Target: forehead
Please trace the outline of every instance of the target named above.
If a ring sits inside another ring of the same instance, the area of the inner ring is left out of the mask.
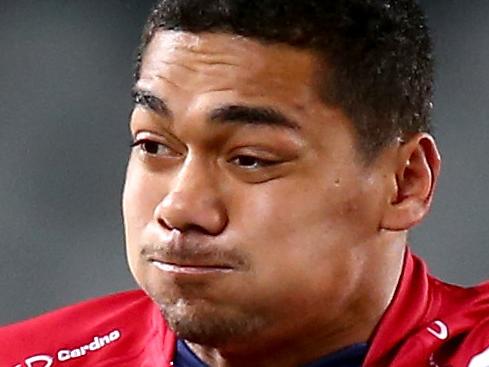
[[[241,36],[219,33],[207,33],[197,34],[175,31],[158,31],[154,35],[143,56],[139,83],[147,83],[166,82],[183,91],[200,93],[204,92],[238,90],[242,96],[274,96],[278,98],[285,98],[289,101],[298,105],[303,105],[316,97],[313,88],[316,78],[317,59],[312,52],[281,44],[267,44]]]
[[[163,47],[165,54],[170,55],[182,52],[187,52],[194,53],[201,56],[205,55],[206,59],[218,58],[221,56],[228,56],[230,62],[237,61],[244,59],[248,61],[256,61],[255,56],[259,55],[262,58],[274,59],[275,62],[280,61],[279,65],[293,64],[299,60],[303,64],[309,64],[312,56],[310,52],[290,46],[286,44],[276,43],[268,43],[238,35],[223,33],[214,33],[210,32],[194,33],[181,31],[161,30],[155,33],[146,50],[154,51]],[[238,60],[232,58],[238,56]]]

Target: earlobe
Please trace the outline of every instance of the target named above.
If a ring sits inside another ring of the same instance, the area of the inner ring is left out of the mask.
[[[403,231],[409,229],[421,221],[429,210],[440,169],[441,159],[435,142],[432,136],[426,133],[418,133],[407,141],[399,145],[396,164],[395,181],[395,186],[392,191],[392,196],[384,215],[381,225],[382,229],[397,231]]]

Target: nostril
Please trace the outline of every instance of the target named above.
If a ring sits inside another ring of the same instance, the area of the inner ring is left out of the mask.
[[[157,220],[159,225],[163,227],[165,229],[170,231],[174,230],[178,230],[180,232],[186,232],[193,231],[198,232],[204,234],[211,235],[211,233],[204,227],[197,224],[192,223],[188,223],[174,224],[168,222],[163,218],[158,218]]]
[[[158,218],[157,220],[159,225],[165,228],[166,229],[170,230],[175,229],[172,226],[163,219],[162,218]]]

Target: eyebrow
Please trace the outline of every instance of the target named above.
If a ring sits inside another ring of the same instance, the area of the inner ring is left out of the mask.
[[[275,108],[268,106],[251,106],[230,104],[224,105],[213,110],[210,114],[210,121],[225,124],[231,123],[251,125],[272,126],[288,128],[294,130],[300,130],[300,125]],[[135,87],[131,92],[134,104],[148,108],[159,115],[168,118],[172,118],[173,116],[165,101],[156,96],[150,92]]]
[[[283,127],[295,130],[300,130],[300,125],[275,108],[266,106],[256,106],[234,105],[225,105],[212,111],[209,120],[222,123],[240,123],[254,125],[259,125]]]
[[[165,101],[157,97],[150,92],[136,88],[134,88],[131,93],[134,104],[142,106],[147,108],[160,115],[164,117],[171,118],[172,114]]]

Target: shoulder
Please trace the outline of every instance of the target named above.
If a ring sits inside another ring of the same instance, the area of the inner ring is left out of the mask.
[[[371,346],[365,366],[379,366],[405,367],[430,365],[437,366],[489,367],[489,282],[473,287],[462,287],[441,281],[429,275],[423,261],[408,253],[402,276],[393,301],[379,323],[371,340]],[[485,364],[473,364],[478,363],[483,357]]]
[[[449,355],[449,360],[455,365],[474,367],[484,367],[489,366],[489,282],[484,283],[473,287],[464,288],[446,284],[439,282],[441,298],[440,305],[440,317],[438,322],[440,326],[444,324],[447,329],[447,341],[446,345],[453,345],[452,350],[446,350],[449,348],[440,349],[441,356],[445,354]],[[436,328],[431,328],[429,331],[436,336]]]
[[[448,365],[470,367],[489,367],[489,283],[467,288],[445,283],[435,279],[430,280],[432,288],[429,311],[426,315],[425,321],[414,338],[418,345],[422,345],[427,349],[430,363],[443,366]]]
[[[430,279],[431,286],[430,309],[429,316],[436,314],[440,317],[453,320],[455,325],[464,326],[473,328],[474,324],[479,324],[489,320],[489,282],[470,287],[463,287],[443,282],[435,278]]]
[[[141,291],[128,291],[87,301],[53,311],[32,319],[9,325],[0,328],[0,365],[22,367],[26,358],[41,358],[32,360],[31,365],[35,362],[45,362],[48,366],[53,365],[53,361],[66,362],[68,367],[71,362],[81,363],[76,365],[87,365],[85,363],[98,363],[109,355],[112,360],[118,355],[118,351],[124,351],[124,356],[136,355],[146,348],[149,340],[157,339],[161,342],[168,331],[159,311],[154,303]]]
[[[2,339],[14,336],[18,336],[22,337],[23,333],[28,333],[31,339],[37,335],[45,335],[47,330],[50,332],[57,330],[67,333],[67,329],[81,332],[92,327],[103,319],[106,321],[119,319],[122,315],[133,312],[149,303],[147,297],[140,291],[128,291],[86,301],[76,304],[64,307],[54,311],[49,312],[37,317],[9,325],[0,328],[0,336]]]

